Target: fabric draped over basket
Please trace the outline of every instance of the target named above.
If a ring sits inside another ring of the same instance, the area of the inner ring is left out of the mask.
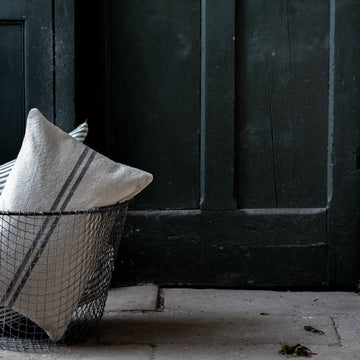
[[[17,216],[12,216],[10,221],[1,223],[0,286],[0,295],[3,306],[29,318],[46,332],[53,342],[62,338],[85,289],[98,256],[100,256],[101,242],[105,235],[91,230],[93,224],[82,217],[79,229],[86,229],[76,234],[68,231],[68,222],[62,223],[61,215],[53,217],[35,217],[32,236],[28,236],[29,227]],[[25,135],[21,149],[0,198],[0,210],[27,212],[41,211],[61,212],[75,210],[96,208],[124,202],[142,191],[152,180],[152,175],[144,171],[115,162],[98,153],[70,136],[46,120],[36,108],[29,113]],[[71,215],[68,221],[80,221],[76,216]]]

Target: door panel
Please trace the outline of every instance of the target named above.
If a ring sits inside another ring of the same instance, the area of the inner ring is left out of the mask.
[[[1,146],[0,157],[0,163],[10,160],[16,157],[21,145],[24,133],[26,117],[28,112],[31,108],[36,107],[50,120],[68,132],[74,127],[74,13],[72,0],[66,0],[59,2],[44,0],[29,1],[25,0],[2,0],[0,8],[0,105],[0,142]]]
[[[358,1],[346,0],[336,2],[336,6],[332,7],[331,18],[332,30],[329,35],[331,47],[330,67],[332,71],[329,78],[330,118],[330,136],[333,140],[329,153],[329,186],[328,190],[329,206],[328,212],[329,256],[329,274],[331,283],[342,286],[352,284],[360,278],[360,179],[360,104],[359,100],[360,88],[360,65],[359,61],[360,53],[360,5]]]
[[[237,121],[239,130],[239,203],[241,208],[314,207],[326,207],[327,171],[328,112],[327,104],[328,100],[328,84],[329,30],[329,11],[327,0],[322,0],[310,7],[304,2],[283,1],[271,2],[240,1],[237,16],[239,26],[238,79],[239,99],[240,103]]]
[[[321,230],[326,228],[326,210],[318,210],[286,211],[279,209],[264,213],[259,210],[223,211],[185,210],[179,211],[130,211],[127,221],[127,230],[121,245],[113,280],[117,284],[131,284],[149,281],[161,284],[176,285],[253,287],[260,288],[302,286],[307,288],[324,286],[327,278],[327,246]]]
[[[22,0],[5,0],[1,2],[0,15],[0,49],[1,53],[0,68],[0,77],[1,81],[0,100],[1,104],[0,119],[1,134],[0,139],[2,146],[0,154],[0,163],[13,159],[19,151],[24,133],[26,114],[31,107],[38,107],[49,119],[53,121],[53,62],[52,39],[52,16],[51,3],[44,0],[33,2]]]
[[[153,173],[155,179],[151,187],[138,197],[134,207],[144,209],[193,209],[199,207],[199,172],[200,93],[199,84],[200,58],[200,26],[199,19],[200,9],[199,2],[189,1],[113,1],[111,11],[111,50],[112,62],[111,81],[112,101],[111,110],[112,118],[120,120],[112,122],[112,156],[118,161],[142,168]]]
[[[0,116],[1,121],[0,144],[8,143],[5,149],[0,152],[0,164],[9,160],[15,157],[20,148],[24,131],[25,96],[24,85],[25,81],[24,64],[24,23],[19,21],[0,21],[0,77],[1,81],[0,96],[1,111]]]

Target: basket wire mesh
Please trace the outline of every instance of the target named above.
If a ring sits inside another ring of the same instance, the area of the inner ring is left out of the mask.
[[[0,348],[12,350],[29,350],[46,349],[60,345],[69,345],[78,343],[96,334],[104,309],[116,256],[122,233],[128,206],[128,202],[112,206],[87,210],[59,212],[26,213],[16,212],[0,212]]]

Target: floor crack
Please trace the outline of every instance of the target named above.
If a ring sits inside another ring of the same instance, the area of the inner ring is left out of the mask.
[[[267,56],[267,88],[268,104],[268,108],[270,123],[271,146],[272,156],[273,180],[275,199],[275,206],[277,209],[278,205],[278,198],[277,185],[276,172],[275,159],[274,138],[273,118],[272,101],[271,87],[270,78],[270,63],[268,53]]]
[[[163,289],[159,287],[158,289],[157,300],[156,307],[156,311],[163,311],[165,307],[165,297]]]
[[[334,317],[330,316],[330,318],[332,322],[333,326],[335,330],[336,335],[338,339],[340,346],[342,346],[342,343],[341,338],[336,325]]]
[[[155,360],[155,352],[157,348],[157,345],[153,344],[151,344],[150,347],[152,348],[151,353],[149,360]]]

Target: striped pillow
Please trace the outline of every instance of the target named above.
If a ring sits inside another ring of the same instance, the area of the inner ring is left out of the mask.
[[[1,195],[6,182],[9,175],[15,163],[16,159],[11,161],[10,161],[0,166],[0,195]],[[81,142],[83,142],[85,139],[88,133],[88,126],[87,122],[84,122],[75,129],[69,133],[69,134],[77,140]]]

